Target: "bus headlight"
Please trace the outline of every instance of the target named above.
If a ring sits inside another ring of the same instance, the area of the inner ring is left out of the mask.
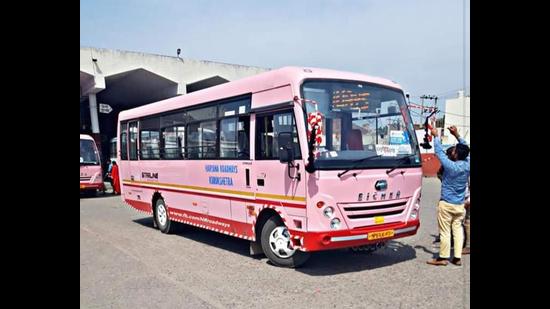
[[[334,209],[330,206],[326,207],[323,211],[323,214],[328,218],[332,218],[334,214]]]
[[[418,212],[416,209],[414,211],[413,209],[410,215],[410,218],[414,220],[418,217]]]
[[[330,226],[332,229],[336,229],[340,228],[341,223],[339,219],[337,218],[335,218],[330,221]]]

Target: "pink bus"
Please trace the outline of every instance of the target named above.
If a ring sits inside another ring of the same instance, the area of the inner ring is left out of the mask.
[[[312,68],[286,67],[125,111],[119,114],[118,138],[118,157],[123,199],[129,206],[153,216],[154,225],[164,233],[173,231],[175,221],[211,230],[251,241],[250,254],[264,253],[277,266],[294,267],[302,265],[313,251],[343,248],[375,250],[389,240],[414,235],[418,231],[422,173],[419,147],[402,88],[393,81],[359,74]]]
[[[80,134],[80,191],[94,192],[95,194],[99,190],[103,190],[103,178],[101,164],[97,147],[93,138],[88,135]]]

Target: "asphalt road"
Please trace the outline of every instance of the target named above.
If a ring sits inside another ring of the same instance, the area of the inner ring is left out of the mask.
[[[389,242],[388,246],[372,254],[356,253],[349,250],[339,250],[314,253],[305,266],[298,269],[286,269],[270,265],[266,257],[250,257],[248,241],[187,226],[175,235],[165,235],[152,227],[152,218],[133,210],[122,202],[119,196],[80,197],[80,306],[84,308],[310,308],[469,308],[470,282],[469,268],[470,256],[463,256],[463,266],[450,265],[442,267],[430,266],[425,263],[437,253],[438,248],[433,242],[436,231],[436,205],[439,195],[439,181],[435,178],[424,178],[421,211],[421,226],[418,235]]]

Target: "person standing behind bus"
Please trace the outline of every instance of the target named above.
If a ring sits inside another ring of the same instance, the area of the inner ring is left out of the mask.
[[[110,173],[111,173],[114,160],[110,160],[108,167],[107,174],[110,175]]]
[[[111,186],[112,187],[113,187],[113,183],[111,174],[113,163],[114,160],[110,160],[109,163],[105,177],[104,181],[109,182]]]
[[[469,183],[470,183],[468,179],[468,187],[466,188],[465,199],[465,208],[466,212],[464,222],[463,224],[464,228],[464,244],[462,252],[462,256],[470,253],[470,207],[469,209],[470,204]],[[452,158],[453,157],[452,153],[456,146],[452,146],[447,149],[446,153],[449,158],[454,161]],[[438,180],[442,181],[443,173],[444,169],[442,165],[437,173]],[[437,237],[434,243],[440,243],[439,230],[439,226],[438,228]],[[454,242],[453,239],[453,235],[451,232],[451,250]]]
[[[447,265],[450,257],[450,247],[451,227],[452,227],[454,238],[454,257],[451,262],[456,265],[461,265],[461,259],[464,236],[462,226],[462,222],[465,216],[465,209],[464,207],[465,195],[470,172],[470,165],[469,148],[466,143],[459,135],[455,125],[449,128],[450,133],[455,136],[459,142],[452,153],[450,159],[443,150],[437,129],[432,129],[431,133],[434,138],[435,152],[444,169],[442,177],[441,197],[438,207],[438,221],[441,243],[438,258],[426,262],[431,265]]]
[[[113,161],[112,164],[111,175],[113,191],[114,194],[118,195],[121,193],[120,186],[119,173],[118,166],[116,163],[116,161]]]

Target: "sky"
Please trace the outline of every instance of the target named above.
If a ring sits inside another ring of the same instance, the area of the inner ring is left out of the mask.
[[[469,0],[350,0],[330,1],[280,0],[276,1],[220,0],[133,0],[80,0],[80,46],[126,50],[176,56],[176,49],[181,48],[183,57],[188,58],[271,68],[287,66],[317,67],[349,71],[388,78],[397,82],[411,95],[411,102],[420,103],[420,95],[435,95],[439,97],[438,106],[443,109],[445,97],[455,97],[457,91],[465,86],[468,94],[470,81]],[[464,62],[467,70],[464,79]],[[467,33],[464,40],[464,26]]]

